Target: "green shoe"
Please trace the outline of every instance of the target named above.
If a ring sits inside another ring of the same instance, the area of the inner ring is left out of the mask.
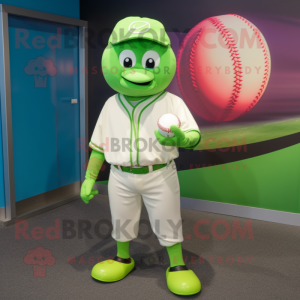
[[[132,270],[134,268],[135,264],[134,260],[131,258],[127,259],[123,259],[118,257],[113,258],[115,259],[111,259],[104,261],[103,261],[95,265],[92,270],[91,275],[94,279],[105,282],[113,282],[118,281],[122,279],[128,275]]]
[[[193,271],[188,269],[186,266],[175,266],[177,267],[168,268],[166,272],[167,285],[170,291],[178,295],[193,295],[198,293],[201,289],[201,285],[200,281]]]

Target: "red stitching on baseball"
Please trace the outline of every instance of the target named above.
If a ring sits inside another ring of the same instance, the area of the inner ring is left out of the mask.
[[[172,132],[170,128],[163,127],[159,122],[162,116],[158,119],[157,123],[158,127],[163,131],[167,132],[168,133]],[[173,115],[177,117],[178,121],[178,126],[180,129],[181,125],[181,122],[177,115],[173,114]]]
[[[225,37],[226,44],[229,50],[230,56],[232,57],[234,74],[235,79],[233,89],[228,103],[222,115],[218,121],[224,121],[232,111],[238,100],[238,99],[242,84],[242,74],[243,76],[242,68],[241,59],[239,55],[239,52],[233,37],[229,30],[225,26],[219,18],[215,17],[207,18],[217,29],[223,37]]]
[[[176,114],[175,116],[177,117],[178,121],[178,126],[180,129],[181,125],[181,122],[178,116]]]
[[[195,76],[194,63],[196,53],[196,49],[198,45],[198,43],[202,34],[202,28],[201,28],[197,36],[197,37],[193,43],[193,45],[190,52],[189,66],[189,70],[191,77],[192,81],[192,85],[194,86],[196,94],[198,94],[199,98],[200,99],[201,99],[201,95],[199,94],[199,90],[196,79],[195,80],[194,74]],[[211,117],[213,117],[211,113],[204,103],[203,102],[201,103],[203,107]]]
[[[199,92],[199,91],[195,76],[196,74],[194,67],[194,65],[195,53],[197,45],[202,33],[202,27],[197,34],[197,38],[193,41],[193,43],[188,55],[184,56],[185,59],[187,59],[187,65],[188,71],[190,75],[192,86],[193,87],[195,92],[199,99],[199,101],[202,97],[202,96]],[[185,95],[184,90],[181,83],[180,76],[180,62],[183,57],[182,53],[187,45],[190,36],[189,33],[188,33],[181,44],[177,55],[178,58],[180,57],[181,59],[177,59],[177,70],[179,70],[179,72],[177,72],[177,81],[182,95]],[[202,110],[204,110],[208,116],[209,115],[213,120],[213,116],[203,101],[202,101],[198,103],[201,104]]]
[[[229,14],[236,17],[240,19],[246,23],[254,32],[258,39],[263,50],[264,56],[265,66],[264,73],[265,71],[261,87],[258,92],[254,99],[245,111],[239,115],[239,117],[243,115],[252,109],[258,101],[258,100],[266,87],[266,83],[268,79],[269,75],[270,67],[269,56],[266,49],[266,45],[265,45],[261,36],[258,29],[252,26],[252,25],[249,21],[238,15],[233,14]]]

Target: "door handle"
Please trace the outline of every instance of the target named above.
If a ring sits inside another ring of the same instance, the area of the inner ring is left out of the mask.
[[[60,101],[63,102],[67,103],[76,104],[78,103],[78,99],[72,99],[68,97],[64,98],[60,98]]]

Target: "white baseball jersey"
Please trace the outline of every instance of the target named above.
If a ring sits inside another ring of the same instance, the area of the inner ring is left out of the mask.
[[[157,121],[163,114],[170,113],[177,115],[181,122],[181,128],[184,132],[195,131],[199,132],[198,126],[189,110],[181,98],[164,90],[163,92],[145,98],[134,106],[123,94],[117,94],[109,98],[105,103],[97,122],[89,145],[91,148],[104,153],[106,161],[111,164],[125,166],[146,166],[165,163],[178,157],[179,155],[178,148],[174,146],[164,146],[160,145],[155,136],[154,131],[158,128]]]

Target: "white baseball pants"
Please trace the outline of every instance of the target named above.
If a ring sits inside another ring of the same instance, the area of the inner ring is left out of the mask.
[[[161,169],[145,174],[134,174],[121,171],[112,165],[109,177],[108,190],[109,200],[112,218],[112,223],[113,227],[112,236],[115,240],[123,242],[129,241],[137,237],[142,204],[142,198],[148,213],[152,229],[162,246],[170,246],[183,241],[182,228],[182,224],[180,208],[180,191],[179,184],[175,162],[173,160],[171,164]]]

